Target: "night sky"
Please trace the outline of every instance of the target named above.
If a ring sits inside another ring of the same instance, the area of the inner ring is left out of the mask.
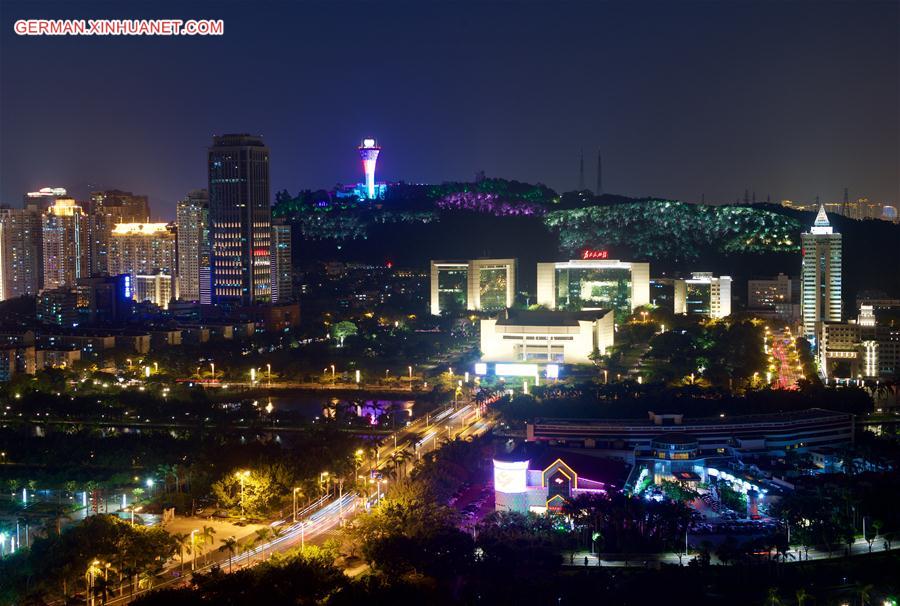
[[[840,199],[846,186],[852,195],[898,203],[899,96],[898,2],[769,1],[747,2],[443,2],[439,1],[129,2],[53,2],[0,0],[0,202],[19,206],[24,192],[44,186],[64,186],[81,199],[95,188],[119,188],[147,194],[158,218],[172,218],[176,201],[191,189],[206,186],[205,149],[216,132],[262,133],[271,149],[272,193],[359,181],[361,172],[355,149],[363,136],[376,136],[382,146],[379,179],[424,182],[471,179],[480,168],[489,175],[543,183],[561,191],[577,187],[579,148],[585,148],[586,184],[594,185],[596,148],[603,148],[605,191],[631,195],[732,202],[748,188],[760,199]],[[13,21],[23,18],[222,18],[226,32],[222,38],[20,37],[13,34]]]

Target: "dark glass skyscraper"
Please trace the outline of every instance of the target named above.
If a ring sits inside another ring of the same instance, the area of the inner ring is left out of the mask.
[[[213,144],[208,151],[209,214],[212,257],[211,279],[213,304],[248,304],[271,301],[270,239],[271,235],[271,221],[269,173],[269,151],[260,137],[246,134],[232,134],[213,137]]]

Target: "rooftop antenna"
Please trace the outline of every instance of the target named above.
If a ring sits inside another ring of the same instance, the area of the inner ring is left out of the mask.
[[[585,188],[584,173],[584,160],[583,147],[580,152],[579,175],[579,179],[578,190],[583,192]]]
[[[602,159],[601,152],[598,148],[597,163],[597,182],[596,195],[599,196],[603,194],[602,173]]]

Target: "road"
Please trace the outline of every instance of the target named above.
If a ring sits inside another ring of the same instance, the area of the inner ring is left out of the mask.
[[[307,511],[302,511],[298,522],[276,520],[270,524],[276,536],[245,551],[231,555],[217,549],[202,557],[202,565],[195,565],[191,559],[172,563],[156,577],[157,581],[149,588],[143,589],[131,595],[117,596],[107,600],[107,604],[126,604],[147,591],[182,586],[188,582],[192,573],[189,569],[194,566],[196,574],[207,572],[217,566],[225,570],[249,567],[264,561],[272,554],[285,551],[308,542],[314,544],[322,541],[333,531],[380,497],[381,487],[373,480],[374,489],[364,496],[350,491],[320,505],[316,503]],[[464,439],[484,434],[493,425],[493,415],[483,414],[480,406],[470,402],[446,406],[413,422],[387,437],[374,453],[374,460],[364,461],[361,469],[383,470],[394,462],[402,451],[407,451],[417,458],[437,448],[443,439]]]
[[[771,333],[771,348],[769,353],[771,362],[774,366],[775,372],[772,383],[775,389],[793,390],[798,388],[797,381],[802,375],[799,357],[796,349],[794,337],[789,328],[785,328],[780,332]]]

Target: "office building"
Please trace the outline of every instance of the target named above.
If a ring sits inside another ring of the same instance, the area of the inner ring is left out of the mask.
[[[111,275],[129,274],[133,279],[138,275],[146,275],[158,273],[174,275],[176,263],[176,230],[174,225],[163,223],[121,223],[115,225],[110,233],[109,242],[108,270]]]
[[[595,350],[603,356],[614,343],[614,314],[609,310],[601,310],[574,312],[538,310],[532,311],[505,309],[496,319],[481,319],[480,347],[482,354],[481,362],[523,362],[579,364],[591,364],[590,356]]]
[[[824,208],[820,207],[814,223],[809,232],[801,234],[802,263],[801,268],[801,312],[804,338],[815,340],[818,332],[817,326],[823,322],[840,322],[842,318],[842,302],[841,298],[842,278],[841,268],[842,262],[842,242],[840,234],[834,232]]]
[[[20,209],[0,208],[0,301],[22,296],[34,296],[41,290],[43,272],[42,215],[35,209]]]
[[[686,313],[686,284],[683,279],[669,278],[652,278],[650,282],[649,290],[650,294],[650,304],[657,307],[672,310],[674,314],[676,310],[682,310],[677,313]]]
[[[78,279],[76,288],[78,312],[80,317],[79,325],[107,324],[114,324],[127,320],[131,315],[133,304],[133,278],[129,273],[115,276],[95,276]]]
[[[177,270],[180,298],[189,301],[201,301],[201,293],[205,294],[205,304],[209,304],[210,286],[209,282],[210,274],[209,203],[207,190],[194,190],[177,204],[176,215],[177,237]]]
[[[54,289],[66,287],[74,288],[78,279],[89,275],[85,244],[84,213],[81,207],[72,198],[58,198],[43,216],[42,232],[43,266],[43,289]]]
[[[800,282],[797,278],[792,278],[780,272],[776,277],[752,279],[748,280],[748,308],[756,310],[773,310],[780,304],[789,304],[799,300]]]
[[[791,323],[798,322],[800,318],[800,277],[791,277],[780,273],[776,276],[769,278],[757,278],[748,280],[747,297],[747,310],[757,316]]]
[[[872,304],[861,304],[856,321],[842,322],[822,322],[818,324],[817,340],[818,344],[817,355],[820,374],[827,379],[873,379],[887,381],[896,380],[900,375],[900,328],[889,313],[882,316]]]
[[[516,278],[516,259],[478,259],[467,261],[432,261],[430,272],[430,306],[432,314],[439,315],[445,310],[498,311],[512,306],[515,298]]]
[[[38,296],[36,302],[36,318],[40,323],[51,324],[69,328],[79,326],[78,301],[77,290],[73,287],[61,287],[53,289],[44,289]]]
[[[150,221],[150,211],[148,197],[118,190],[92,192],[89,213],[89,247],[90,269],[91,275],[112,274],[116,272],[110,270],[108,262],[110,239],[112,231],[117,224],[130,223],[145,223]]]
[[[162,309],[168,309],[170,301],[178,298],[177,285],[177,281],[172,273],[156,272],[151,274],[138,274],[134,276],[134,300],[138,302],[149,302],[157,306]]]
[[[212,145],[208,150],[209,214],[212,255],[212,302],[216,304],[247,304],[271,301],[271,286],[270,245],[271,235],[269,167],[269,151],[260,137],[240,134],[215,136]]]
[[[685,313],[691,315],[700,315],[712,318],[723,318],[731,314],[731,289],[732,279],[728,276],[714,277],[710,272],[694,272],[690,279],[684,280],[685,290],[684,308],[680,309],[676,306],[675,313]]]
[[[293,301],[293,289],[291,247],[291,224],[283,219],[273,219],[272,224],[271,244],[272,298],[272,303],[287,303]]]
[[[616,313],[617,320],[621,321],[639,307],[650,303],[649,262],[627,262],[607,259],[606,251],[585,251],[584,259],[562,262],[537,264],[537,303],[551,309],[583,310],[598,309],[613,309]]]

